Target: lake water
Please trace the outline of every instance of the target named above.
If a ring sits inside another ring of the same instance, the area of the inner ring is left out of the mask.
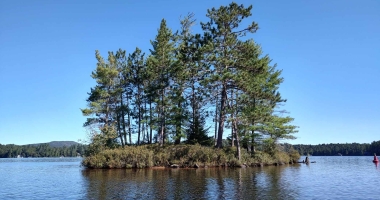
[[[258,168],[238,168],[234,169],[226,168],[192,169],[147,169],[133,170],[129,169],[95,170],[89,170],[80,166],[81,158],[26,158],[0,159],[0,199],[290,199],[380,199],[380,167],[371,162],[373,157],[350,157],[341,156],[337,157],[309,157],[317,163],[280,166],[273,166]]]

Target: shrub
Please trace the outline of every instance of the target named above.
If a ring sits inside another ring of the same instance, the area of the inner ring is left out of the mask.
[[[102,151],[97,154],[86,157],[85,158],[82,163],[85,166],[91,168],[125,168],[129,167],[138,168],[150,167],[153,166],[153,152],[141,146],[135,147],[128,147],[114,149],[110,149]]]
[[[258,163],[269,164],[296,162],[299,158],[299,154],[295,151],[290,152],[289,154],[284,152],[276,152],[272,157],[269,153],[258,151],[252,155],[244,149],[241,149],[241,160],[239,161],[236,157],[237,149],[232,147],[227,147],[220,149],[212,147],[202,146],[198,144],[194,145],[188,145],[184,144],[178,145],[170,145],[160,146],[156,143],[151,145],[135,146],[128,146],[112,149],[103,150],[95,154],[85,157],[82,163],[85,166],[89,168],[142,168],[156,166],[166,166],[174,164],[178,165],[181,167],[194,167],[194,165],[203,166],[222,166],[239,167],[244,164],[253,165]]]
[[[292,149],[289,153],[290,161],[294,163],[298,162],[298,160],[299,160],[301,156],[300,156],[299,152],[293,149],[293,151]]]
[[[278,164],[283,163],[288,163],[290,162],[290,158],[288,154],[284,152],[276,152],[274,156],[275,162],[276,163]]]
[[[257,152],[256,151],[254,155],[254,159],[257,163],[274,164],[275,162],[272,156],[270,156],[270,154],[264,152],[258,151]]]

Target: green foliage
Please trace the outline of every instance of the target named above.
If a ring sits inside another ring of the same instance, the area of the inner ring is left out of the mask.
[[[287,163],[291,162],[291,158],[290,158],[289,154],[288,154],[284,152],[276,152],[275,156],[274,156],[276,163]],[[298,161],[298,160],[299,159],[295,160]]]
[[[165,146],[161,148],[154,148],[154,155],[160,155],[156,157],[155,163],[160,164],[158,165],[164,166],[172,164],[177,164],[184,167],[191,167],[197,164],[201,164],[204,166],[218,166],[226,162],[226,156],[222,150],[211,148],[213,147],[208,147],[197,145],[168,145],[170,146]]]
[[[349,156],[354,156],[373,155],[373,153],[375,153],[380,154],[380,141],[375,141],[370,144],[366,143],[362,144],[356,143],[352,143],[338,144],[340,143],[335,144],[331,143],[329,144],[307,145],[293,145],[294,149],[298,151],[300,155],[305,155],[309,154],[315,156],[334,156],[338,155]]]
[[[205,128],[206,122],[203,116],[198,118],[195,118],[195,122],[191,121],[190,122],[190,127],[187,131],[187,139],[186,143],[191,144],[198,144],[207,146],[211,146],[213,145],[213,141],[211,136],[210,138],[208,135],[208,127],[207,129]]]
[[[257,160],[258,163],[262,163],[271,164],[275,163],[275,161],[273,157],[269,154],[264,152],[258,151],[254,153],[254,159]]]
[[[252,39],[247,40],[245,36],[258,31],[258,24],[253,21],[242,23],[251,16],[252,6],[233,4],[207,10],[208,23],[200,23],[203,33],[193,34],[190,30],[195,23],[194,14],[190,13],[180,21],[181,29],[173,33],[167,25],[166,20],[162,19],[155,38],[151,42],[152,48],[147,56],[138,48],[127,56],[124,50],[119,49],[115,54],[109,51],[106,61],[96,50],[97,65],[91,76],[96,82],[89,94],[87,107],[81,110],[83,115],[88,117],[84,125],[90,131],[90,143],[87,155],[93,156],[120,146],[150,144],[156,142],[163,146],[162,150],[155,150],[153,163],[160,164],[174,160],[182,162],[181,158],[193,164],[192,158],[174,157],[169,152],[165,152],[165,145],[172,143],[179,145],[183,142],[190,144],[199,144],[209,146],[215,141],[218,148],[229,145],[223,139],[226,127],[232,129],[230,145],[237,145],[233,153],[228,153],[227,159],[231,161],[230,165],[241,165],[245,162],[255,162],[250,158],[254,153],[256,147],[268,153],[273,157],[278,152],[277,145],[281,139],[293,139],[298,127],[291,124],[294,120],[277,109],[286,101],[279,92],[280,85],[284,80],[281,76],[282,71],[277,69],[275,64],[271,64],[272,59],[263,53],[261,47]],[[208,124],[212,123],[211,118],[215,124],[215,138],[208,137]],[[213,159],[200,158],[202,162],[214,164],[220,162]],[[137,134],[137,139],[132,142],[132,134]],[[250,151],[241,151],[241,145]],[[116,162],[109,166],[120,166]],[[180,152],[187,149],[181,146]],[[239,162],[235,162],[235,156]]]
[[[117,137],[114,118],[115,118],[115,113],[117,110],[118,98],[120,91],[116,86],[118,83],[118,72],[117,66],[116,59],[112,52],[109,52],[108,61],[109,62],[105,62],[98,51],[96,51],[96,57],[98,61],[96,70],[93,71],[91,77],[96,80],[97,84],[91,91],[89,98],[87,100],[88,104],[88,108],[81,109],[83,116],[91,116],[95,115],[96,119],[92,117],[87,119],[87,121],[84,125],[85,127],[89,127],[93,137],[89,138],[94,141],[100,145],[104,145],[108,147],[113,147],[115,144],[115,138]]]
[[[158,124],[155,125],[159,128],[157,135],[160,143],[162,146],[168,137],[167,134],[167,128],[168,118],[169,118],[166,114],[170,110],[169,106],[172,99],[171,93],[172,91],[170,86],[173,82],[174,74],[174,62],[174,49],[175,51],[174,42],[174,37],[171,30],[167,27],[165,19],[162,19],[155,40],[151,42],[153,49],[150,50],[151,56],[148,57],[147,65],[150,72],[150,77],[153,83],[154,84],[149,85],[150,89],[149,90],[152,94],[154,103],[156,104],[156,113],[154,121]]]
[[[277,151],[276,146],[275,140],[271,138],[266,138],[268,139],[263,140],[263,150],[273,156],[276,152]]]
[[[285,152],[277,152],[272,156],[267,153],[258,151],[253,155],[244,150],[242,152],[241,160],[236,159],[236,148],[226,147],[222,149],[211,147],[207,147],[199,145],[167,145],[161,146],[157,144],[152,145],[132,146],[127,146],[120,148],[112,149],[108,149],[91,156],[85,157],[82,164],[87,167],[92,168],[141,168],[159,166],[169,167],[174,164],[180,167],[189,167],[191,168],[197,165],[199,167],[218,167],[222,166],[237,167],[242,167],[243,165],[252,166],[262,163],[267,165],[279,163],[287,164],[299,159],[299,154],[289,154]]]
[[[380,155],[380,140],[378,141],[373,141],[370,145],[367,151],[368,152],[372,154],[373,153],[377,153],[375,154]]]
[[[233,100],[233,96],[229,97],[228,92],[233,93],[236,89],[235,94],[239,93],[240,88],[238,82],[240,80],[239,73],[241,69],[245,64],[241,62],[245,51],[244,44],[239,38],[245,36],[246,34],[255,32],[258,28],[257,24],[253,22],[249,25],[239,30],[239,26],[243,19],[251,16],[252,5],[246,8],[242,5],[237,5],[236,3],[232,3],[227,6],[221,6],[217,9],[213,8],[207,11],[207,17],[209,17],[210,21],[206,23],[201,23],[202,28],[205,32],[205,34],[210,36],[207,50],[208,54],[207,58],[210,66],[214,67],[210,71],[208,82],[215,87],[211,90],[217,89],[216,93],[220,98],[216,100],[216,106],[220,105],[218,124],[218,128],[217,147],[222,147],[222,140],[224,129],[224,125],[228,115],[232,115],[231,117],[236,121],[237,117],[232,114],[238,111],[227,105],[237,104],[237,99]]]
[[[105,150],[95,155],[89,156],[84,159],[82,163],[85,166],[89,168],[142,168],[149,167],[153,166],[153,152],[149,150],[142,146],[133,147],[125,146],[124,148],[116,149],[111,149]]]
[[[62,156],[67,157],[75,157],[84,155],[88,145],[76,144],[70,146],[56,147],[51,146],[47,143],[44,144],[32,145],[16,145],[12,144],[6,145],[1,145],[0,143],[0,158],[15,158],[19,156],[22,157],[58,157]]]
[[[301,156],[300,156],[299,152],[293,149],[294,150],[292,150],[288,153],[290,158],[290,161],[294,163],[298,162],[298,160],[299,160]]]

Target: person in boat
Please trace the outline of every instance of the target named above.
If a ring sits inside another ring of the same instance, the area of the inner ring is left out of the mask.
[[[308,155],[305,160],[305,163],[309,163],[309,160]]]
[[[378,161],[376,154],[375,152],[374,155],[374,161]]]

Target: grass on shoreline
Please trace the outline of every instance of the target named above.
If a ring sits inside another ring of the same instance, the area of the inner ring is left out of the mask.
[[[295,150],[289,153],[283,152],[277,152],[272,156],[264,152],[257,152],[253,155],[249,154],[246,150],[242,149],[241,162],[236,157],[236,148],[230,147],[226,147],[222,149],[197,145],[169,145],[161,147],[157,144],[152,145],[134,146],[126,146],[123,148],[111,149],[105,150],[93,155],[85,157],[82,163],[86,168],[136,168],[159,167],[168,167],[172,166],[184,168],[203,167],[234,167],[257,166],[294,163],[301,157]]]

